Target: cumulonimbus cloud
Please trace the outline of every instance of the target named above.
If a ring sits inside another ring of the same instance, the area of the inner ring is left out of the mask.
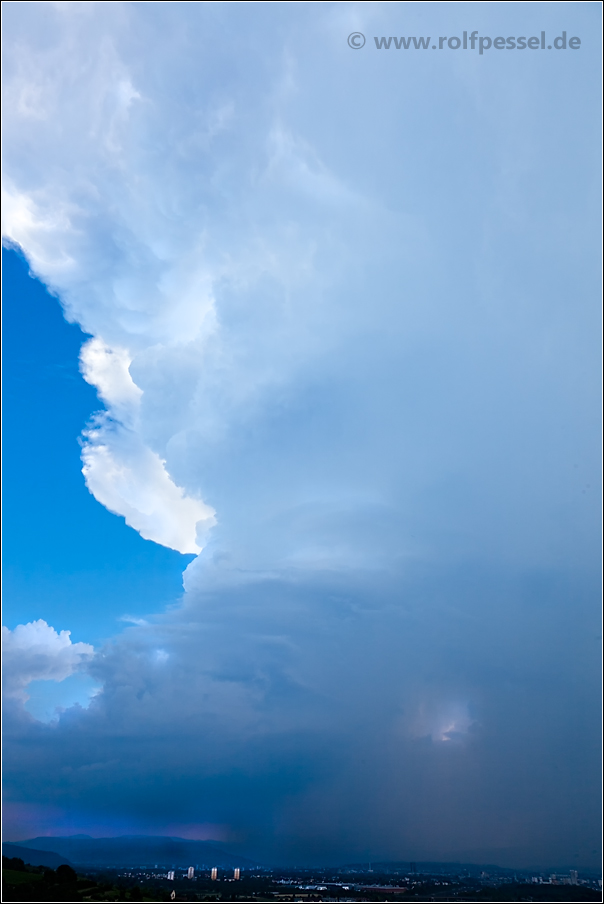
[[[560,228],[568,213],[551,187],[564,181],[574,152],[552,141],[532,107],[518,108],[508,84],[477,59],[432,54],[418,81],[401,80],[401,65],[426,65],[425,58],[352,54],[344,39],[367,15],[387,35],[391,5],[276,6],[42,3],[6,5],[5,100],[6,234],[24,250],[32,270],[59,296],[67,317],[93,337],[82,349],[82,372],[106,406],[87,426],[83,441],[84,474],[91,492],[144,536],[189,553],[205,549],[187,569],[182,607],[135,621],[91,666],[105,690],[84,713],[61,719],[53,731],[11,747],[11,782],[21,795],[43,771],[42,797],[76,799],[124,813],[225,823],[271,851],[289,835],[290,852],[366,858],[368,831],[378,856],[489,846],[494,849],[547,837],[543,850],[555,850],[560,825],[569,844],[591,845],[585,816],[595,797],[575,776],[588,774],[592,726],[588,674],[594,523],[576,475],[588,473],[593,322],[585,256],[595,233],[578,199],[571,244]],[[542,117],[550,116],[552,85],[530,59],[523,73],[523,94],[543,99]],[[562,98],[571,97],[568,76],[550,71]],[[558,107],[549,122],[554,134],[564,120]],[[559,713],[576,720],[565,735]],[[588,182],[589,166],[574,173]]]

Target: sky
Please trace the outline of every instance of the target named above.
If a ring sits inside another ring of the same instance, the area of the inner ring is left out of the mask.
[[[147,833],[216,840],[261,862],[303,865],[385,859],[493,861],[503,866],[592,868],[599,863],[600,439],[600,5],[595,3],[9,3],[4,4],[4,549],[5,839],[85,832],[95,836]],[[431,36],[428,49],[377,48],[374,36]],[[494,38],[542,34],[545,48],[497,49]],[[464,50],[448,39],[475,31],[484,41]]]

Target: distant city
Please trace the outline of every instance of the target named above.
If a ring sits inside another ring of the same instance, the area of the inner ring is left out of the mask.
[[[602,901],[602,876],[572,868],[558,871],[516,870],[486,864],[424,863],[411,861],[352,864],[330,868],[277,868],[246,861],[246,865],[232,865],[239,857],[207,842],[190,842],[183,839],[138,836],[110,839],[91,839],[84,835],[67,838],[45,838],[46,845],[55,849],[45,851],[35,847],[42,839],[3,844],[3,871],[4,901],[84,901],[88,900],[290,902],[373,902],[405,900],[422,901]],[[195,849],[214,855],[214,864],[208,858],[184,865],[176,857],[170,862],[149,862],[148,853],[167,849],[182,856],[182,850]],[[138,854],[137,860],[121,866],[98,861],[120,849],[125,857],[133,847]],[[63,856],[65,847],[79,854],[83,851],[97,863],[86,863]]]

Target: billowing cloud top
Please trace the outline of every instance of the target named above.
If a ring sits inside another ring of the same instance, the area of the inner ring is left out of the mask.
[[[403,8],[396,4],[7,4],[5,13],[5,234],[23,249],[33,271],[59,296],[67,316],[91,336],[82,348],[81,370],[106,406],[84,430],[84,476],[94,497],[148,539],[199,556],[186,568],[183,605],[129,627],[89,665],[104,688],[84,714],[67,714],[51,729],[16,728],[9,769],[14,796],[29,794],[41,805],[77,799],[89,815],[132,827],[216,824],[248,853],[284,859],[469,856],[513,861],[576,855],[576,862],[593,860],[592,797],[579,775],[592,772],[593,606],[597,556],[596,445],[596,233],[590,205],[593,55],[546,55],[395,52],[348,48],[348,33],[390,34]],[[476,6],[487,34],[558,28],[554,8],[507,5]],[[458,32],[459,5],[404,5],[408,34]],[[588,34],[591,11],[577,4],[569,13]]]
[[[145,445],[139,433],[141,390],[134,384],[129,371],[130,361],[126,349],[110,349],[99,339],[91,339],[83,346],[81,356],[83,377],[98,389],[99,395],[107,406],[107,412],[98,414],[92,426],[86,430],[86,441],[83,446],[84,475],[88,487],[95,497],[111,511],[125,516],[126,523],[140,532],[143,537],[185,553],[200,553],[207,530],[214,524],[214,511],[202,502],[186,496],[183,490],[175,486],[159,456]]]

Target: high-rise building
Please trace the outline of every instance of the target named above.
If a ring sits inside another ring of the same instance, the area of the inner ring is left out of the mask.
[[[570,884],[573,885],[578,885],[578,871],[574,870],[570,870],[569,872],[570,878]]]
[[[167,874],[167,879],[170,881],[174,881],[175,877],[175,872],[174,870],[170,870]]]
[[[213,880],[217,880],[217,868],[212,868],[211,873],[211,879]]]
[[[239,868],[235,868],[234,871],[234,880],[240,880],[240,870]]]
[[[195,870],[193,866],[188,867],[187,876],[188,879],[192,879],[194,878]]]

